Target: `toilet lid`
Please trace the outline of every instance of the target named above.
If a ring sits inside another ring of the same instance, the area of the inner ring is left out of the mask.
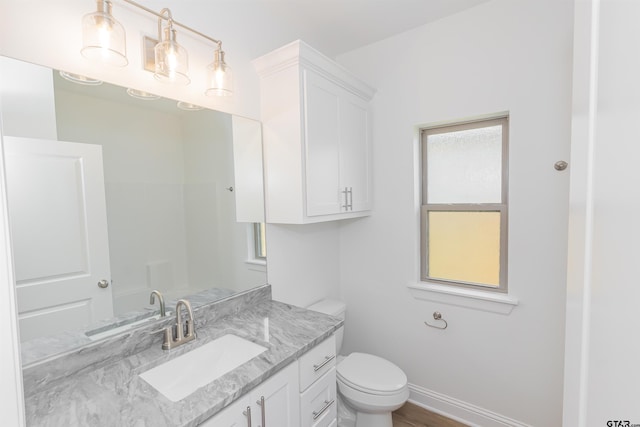
[[[364,392],[372,394],[387,394],[396,392],[404,389],[407,385],[407,378],[404,372],[394,364],[382,358],[373,355],[362,353],[352,353],[337,365],[337,374],[338,380],[349,386]]]

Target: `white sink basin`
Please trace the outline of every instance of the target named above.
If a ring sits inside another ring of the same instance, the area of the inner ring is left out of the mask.
[[[139,375],[144,380],[170,400],[176,402],[186,397],[201,387],[206,385],[267,350],[267,348],[231,334],[227,334],[215,340],[145,372]]]

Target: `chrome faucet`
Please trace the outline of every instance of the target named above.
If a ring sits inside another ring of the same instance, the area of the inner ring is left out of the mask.
[[[180,299],[176,304],[176,324],[165,328],[164,333],[164,341],[162,345],[162,350],[168,350],[195,339],[195,326],[192,308],[189,302],[184,299]],[[182,318],[182,306],[184,306],[188,313],[188,318],[183,325]]]
[[[160,291],[156,290],[151,291],[150,300],[150,304],[154,305],[155,301],[155,296],[157,296],[159,301],[160,309],[160,316],[162,317],[166,317],[166,313],[165,304],[163,296]]]

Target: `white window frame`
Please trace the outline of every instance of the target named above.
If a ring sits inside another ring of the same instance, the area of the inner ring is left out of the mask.
[[[421,187],[420,228],[420,282],[432,283],[448,287],[458,287],[485,292],[506,294],[508,290],[508,176],[509,118],[508,113],[474,120],[470,120],[424,127],[420,129],[421,163],[420,167]],[[501,203],[483,203],[469,204],[465,203],[447,204],[427,204],[427,154],[426,145],[428,136],[432,135],[486,127],[502,125],[502,162]],[[499,287],[484,284],[434,278],[429,275],[428,268],[428,213],[433,211],[462,212],[500,212],[500,226]]]
[[[247,258],[246,263],[262,267],[266,267],[267,262],[266,253],[265,256],[260,256],[259,246],[258,227],[259,224],[262,224],[262,227],[266,227],[266,223],[247,223]],[[266,234],[266,228],[265,230],[265,236]],[[266,241],[265,244],[266,247]]]

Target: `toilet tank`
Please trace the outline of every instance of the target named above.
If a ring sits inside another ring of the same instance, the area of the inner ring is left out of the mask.
[[[316,311],[325,314],[336,317],[343,320],[345,319],[346,305],[344,302],[338,300],[328,299],[323,299],[307,307],[308,310]],[[344,325],[336,331],[336,354],[340,354],[342,346],[344,333]]]

